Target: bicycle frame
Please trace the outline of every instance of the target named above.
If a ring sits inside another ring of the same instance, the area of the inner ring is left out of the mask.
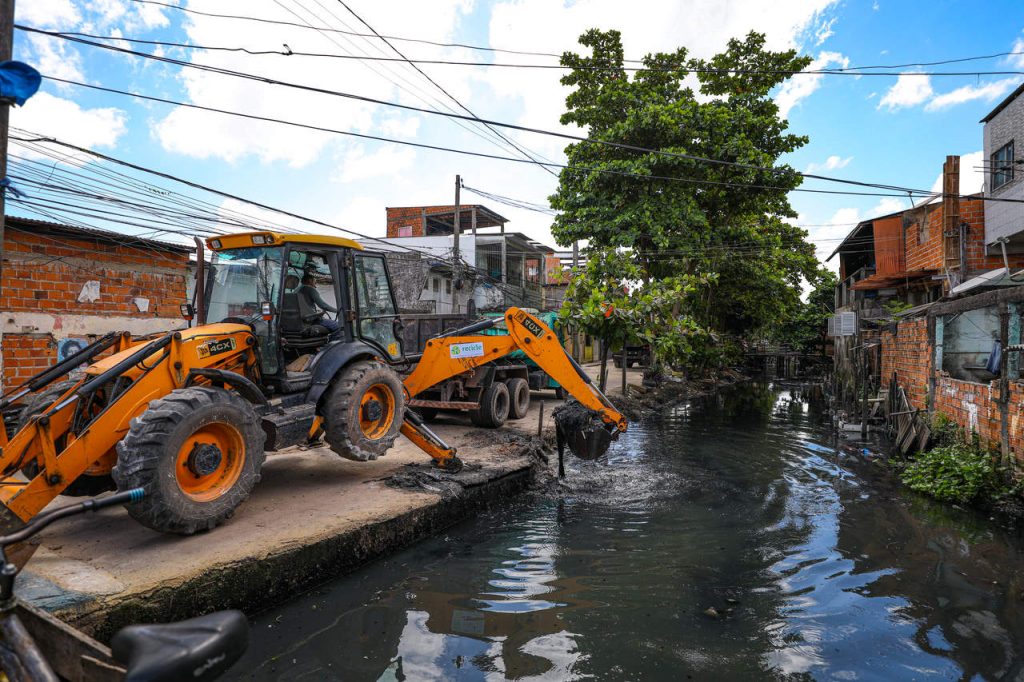
[[[14,580],[20,570],[6,556],[5,546],[22,541],[34,535],[53,522],[65,517],[137,500],[142,496],[142,490],[131,490],[99,500],[89,500],[40,515],[16,532],[0,538],[0,667],[11,682],[58,682],[63,679],[75,682],[113,682],[124,678],[126,670],[114,661],[110,649],[65,624],[44,611],[20,602],[14,594]]]

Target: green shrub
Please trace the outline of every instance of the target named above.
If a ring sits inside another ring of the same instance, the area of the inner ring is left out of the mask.
[[[940,445],[920,455],[906,466],[901,475],[902,482],[914,490],[930,495],[941,501],[967,503],[975,500],[984,495],[995,497],[1005,492],[1001,472],[992,454],[982,451],[976,445],[960,442],[953,442]]]

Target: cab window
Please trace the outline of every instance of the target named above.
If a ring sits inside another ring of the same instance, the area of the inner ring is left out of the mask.
[[[396,359],[401,355],[399,341],[394,333],[394,324],[397,314],[383,256],[361,255],[354,255],[352,273],[358,318],[358,333],[361,338],[374,343],[387,352],[391,358]]]

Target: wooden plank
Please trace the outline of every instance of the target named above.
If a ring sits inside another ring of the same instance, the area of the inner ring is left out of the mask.
[[[119,682],[124,679],[125,670],[114,661],[109,648],[46,612],[30,604],[19,602],[17,614],[28,632],[38,645],[45,659],[61,679],[71,682]]]

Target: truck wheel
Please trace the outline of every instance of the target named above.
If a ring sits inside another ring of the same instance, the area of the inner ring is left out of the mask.
[[[482,392],[479,407],[469,411],[471,421],[474,425],[491,428],[501,427],[509,416],[510,400],[508,388],[503,382],[495,381]]]
[[[439,408],[421,407],[414,408],[425,421],[430,422],[436,419],[439,413]]]
[[[531,396],[528,382],[524,379],[520,378],[512,378],[505,382],[508,390],[510,399],[509,418],[516,420],[524,418],[529,410]]]
[[[118,444],[118,462],[112,473],[119,490],[143,487],[146,493],[141,501],[125,505],[130,515],[144,525],[158,531],[188,535],[213,528],[229,518],[258,482],[265,457],[264,449],[265,435],[253,406],[236,393],[223,389],[199,386],[174,390],[163,398],[151,402],[147,410],[132,420],[127,436]]]
[[[396,440],[404,420],[405,402],[402,384],[395,372],[381,362],[373,361],[356,362],[345,368],[329,390],[322,407],[327,441],[333,451],[345,458],[358,461],[372,460],[386,453]]]
[[[27,424],[30,418],[43,412],[51,407],[55,401],[77,383],[77,380],[66,380],[52,385],[33,396],[26,404],[19,416],[17,427],[18,432]],[[110,474],[105,472],[90,472],[88,470],[64,488],[62,494],[69,496],[94,496],[106,491],[115,490],[115,484]],[[30,481],[39,473],[39,465],[34,459],[22,467],[21,471]],[[66,439],[62,437],[54,442],[58,453],[63,450],[66,445]]]

